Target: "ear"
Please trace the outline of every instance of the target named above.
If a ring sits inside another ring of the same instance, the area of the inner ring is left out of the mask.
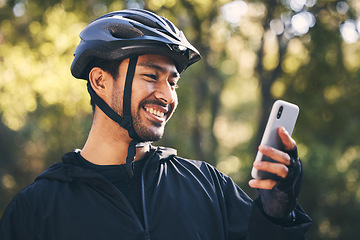
[[[89,81],[93,89],[98,96],[102,98],[106,101],[106,97],[111,89],[111,78],[109,73],[98,67],[93,67],[89,74]]]

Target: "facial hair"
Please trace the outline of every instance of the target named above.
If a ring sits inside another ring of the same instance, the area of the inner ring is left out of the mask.
[[[145,104],[150,102],[151,101],[144,100],[142,101],[141,101],[136,111],[132,113],[132,123],[135,131],[140,138],[146,141],[156,141],[162,138],[164,132],[164,128],[165,124],[161,124],[156,122],[151,122],[152,126],[148,127],[144,124],[143,124],[141,119],[140,112],[143,107]],[[117,88],[114,88],[112,95],[111,106],[111,108],[121,116],[123,116],[123,96],[122,92],[119,92]],[[151,103],[155,103],[152,100]],[[157,104],[161,105],[161,103]]]

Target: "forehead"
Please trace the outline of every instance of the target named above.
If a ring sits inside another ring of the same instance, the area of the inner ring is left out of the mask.
[[[142,55],[138,57],[137,66],[139,66],[143,68],[155,69],[165,73],[174,73],[179,74],[177,70],[176,66],[173,60],[166,56],[158,55]]]

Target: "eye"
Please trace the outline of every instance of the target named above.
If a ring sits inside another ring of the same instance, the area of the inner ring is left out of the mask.
[[[142,74],[145,78],[146,80],[150,80],[148,79],[153,80],[157,80],[157,75],[155,74]]]
[[[177,83],[177,81],[169,81],[169,85],[174,88],[177,89],[179,87]]]

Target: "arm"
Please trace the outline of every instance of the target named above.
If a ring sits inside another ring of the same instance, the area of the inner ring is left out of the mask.
[[[266,146],[260,146],[259,151],[277,161],[276,163],[272,162],[254,162],[254,168],[276,174],[279,178],[275,179],[253,179],[248,183],[251,187],[259,189],[259,198],[255,202],[252,219],[250,219],[249,232],[251,236],[251,227],[264,225],[264,223],[260,224],[261,220],[259,220],[260,214],[265,217],[264,221],[268,221],[270,225],[276,225],[284,230],[283,234],[292,234],[301,229],[304,237],[306,230],[310,225],[311,221],[297,204],[296,200],[301,188],[302,178],[303,173],[300,160],[297,155],[296,144],[294,140],[289,135],[284,128],[279,128],[278,133],[284,145],[285,152]],[[266,234],[266,228],[263,232],[258,230],[254,235]],[[298,232],[295,236],[302,236]],[[248,239],[262,239],[257,237]],[[305,239],[304,238],[290,238],[293,239]],[[254,215],[259,217],[255,217],[256,221],[254,219]],[[285,238],[277,238],[280,239],[287,239]],[[285,235],[289,237],[292,235]]]

